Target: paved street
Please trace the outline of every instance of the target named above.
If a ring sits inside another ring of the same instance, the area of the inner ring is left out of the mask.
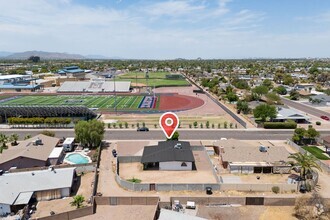
[[[283,104],[288,105],[288,106],[296,109],[309,114],[316,116],[320,118],[320,116],[325,115],[329,117],[330,117],[330,113],[305,105],[298,102],[293,101],[283,98],[281,98]]]
[[[224,137],[245,140],[283,140],[292,137],[293,131],[287,130],[251,130],[237,129],[215,130],[195,130],[179,130],[181,140],[216,140]],[[164,133],[160,130],[152,130],[148,132],[138,132],[135,130],[121,130],[106,130],[105,139],[110,140],[161,140],[165,138]],[[17,133],[20,137],[20,139],[24,138],[27,134],[34,135],[40,133],[43,129],[8,129],[4,130],[3,128],[0,132],[9,135],[13,133]],[[55,131],[56,137],[67,137],[74,136],[74,129],[48,129]],[[330,135],[330,130],[326,131],[320,131],[322,137],[323,136]]]

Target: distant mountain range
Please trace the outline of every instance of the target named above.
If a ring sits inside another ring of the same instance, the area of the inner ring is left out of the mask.
[[[35,51],[31,51],[19,52],[15,53],[4,51],[0,51],[0,59],[25,60],[32,56],[38,56],[43,60],[63,60],[67,59],[71,60],[92,59],[123,59],[119,57],[108,57],[101,55],[88,55],[84,56],[79,54],[75,54],[63,53],[55,52]]]

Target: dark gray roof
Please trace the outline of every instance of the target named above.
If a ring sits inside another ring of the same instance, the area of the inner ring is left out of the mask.
[[[148,146],[144,147],[144,149],[141,161],[142,163],[163,162],[172,161],[193,162],[195,161],[194,158],[189,142],[180,141],[176,141],[170,140],[172,141],[166,141],[160,142],[159,141],[158,146]]]

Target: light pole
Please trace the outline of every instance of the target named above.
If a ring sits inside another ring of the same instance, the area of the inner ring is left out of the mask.
[[[116,89],[116,79],[115,81],[116,76],[114,75],[113,79],[114,77],[114,90],[115,100],[114,105],[115,103],[114,110],[115,108],[115,113],[117,116],[117,104]]]

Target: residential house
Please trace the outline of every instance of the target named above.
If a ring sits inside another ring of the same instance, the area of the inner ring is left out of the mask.
[[[322,94],[324,95],[318,95],[310,97],[310,102],[312,102],[314,104],[322,105],[326,105],[330,106],[330,96],[326,95]]]
[[[181,141],[175,141],[171,140],[159,142],[157,146],[148,146],[144,147],[143,154],[140,162],[144,165],[145,170],[151,169],[162,170],[175,170],[179,171],[186,170],[194,170],[196,169],[195,165],[195,161],[190,144],[189,142]]]
[[[250,144],[242,141],[231,139],[226,140],[220,140],[213,143],[215,147],[219,148],[219,156],[221,160],[222,166],[226,169],[231,173],[243,173],[247,174],[254,173],[289,173],[292,166],[286,163],[289,153],[284,146],[263,146],[265,145],[255,146]]]
[[[24,168],[39,167],[58,164],[63,155],[63,148],[55,149],[59,143],[59,139],[54,137],[50,137],[42,134],[40,134],[24,141],[20,141],[18,145],[9,147],[9,149],[4,150],[2,154],[0,154],[0,170],[6,171],[11,168],[15,168],[19,169]]]
[[[290,109],[288,108],[278,107],[278,111],[277,115],[275,119],[272,120],[275,122],[284,122],[288,120],[292,120],[296,122],[297,123],[309,123],[309,119],[311,119],[302,113],[296,110]]]
[[[301,90],[305,90],[306,92],[310,92],[315,91],[315,87],[314,84],[302,83],[301,84],[297,84],[294,89],[299,91]]]
[[[70,168],[66,168],[58,169],[50,168],[47,170],[43,170],[23,172],[8,173],[0,175],[0,184],[1,188],[0,199],[0,216],[4,216],[13,212],[16,212],[21,209],[27,204],[31,201],[35,200],[38,201],[57,199],[70,196],[72,187],[74,182],[75,175],[75,166]]]

